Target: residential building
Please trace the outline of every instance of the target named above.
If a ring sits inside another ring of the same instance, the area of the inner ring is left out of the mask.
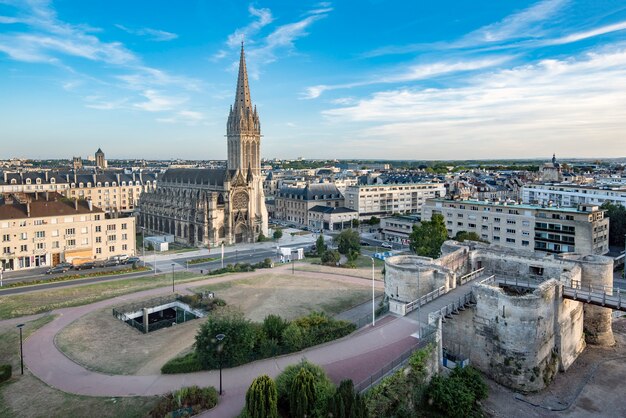
[[[0,257],[1,267],[6,270],[18,270],[55,265],[63,261],[79,264],[88,261],[103,260],[116,255],[135,255],[135,217],[112,218],[107,216],[103,210],[84,200],[69,200],[56,193],[47,194],[16,194],[4,195],[0,204]]]
[[[352,221],[358,219],[358,212],[344,207],[333,207],[317,205],[308,210],[308,227],[313,230],[319,230],[338,231],[352,227]]]
[[[409,245],[409,236],[411,233],[414,225],[419,224],[420,219],[419,216],[413,215],[406,215],[404,216],[395,216],[382,218],[380,222],[380,228],[381,240],[398,243],[402,245]]]
[[[276,219],[294,223],[303,226],[309,226],[309,210],[318,205],[337,208],[344,206],[344,198],[335,185],[331,183],[312,183],[302,188],[290,187],[282,187],[275,197],[275,215]]]
[[[436,212],[444,216],[449,237],[453,237],[460,231],[475,232],[483,240],[509,248],[542,251],[553,253],[574,252],[582,254],[606,254],[608,250],[608,235],[609,219],[605,216],[605,211],[594,205],[581,205],[577,208],[553,207],[545,206],[464,200],[431,199],[425,204],[422,211],[422,220],[430,220]]]
[[[351,186],[346,188],[345,197],[345,206],[358,212],[360,219],[365,220],[369,219],[373,216],[380,217],[389,216],[393,214],[419,214],[422,206],[427,199],[442,197],[446,195],[445,185],[442,183],[391,183],[389,184],[374,184]]]
[[[561,206],[570,206],[575,207],[582,204],[601,205],[606,202],[610,202],[614,204],[620,204],[626,207],[626,185],[585,185],[563,184],[532,184],[522,187],[522,199],[524,203],[533,204],[541,204],[546,205],[551,204]]]

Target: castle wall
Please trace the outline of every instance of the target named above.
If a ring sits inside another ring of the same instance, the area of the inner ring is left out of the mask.
[[[452,271],[437,264],[433,263],[432,259],[424,257],[412,256],[396,256],[385,259],[385,291],[386,295],[393,299],[404,302],[410,302],[442,286],[447,290],[456,287],[456,274]]]

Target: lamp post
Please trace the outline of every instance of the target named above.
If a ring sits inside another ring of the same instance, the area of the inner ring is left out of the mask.
[[[236,253],[235,264],[239,263],[238,262],[238,249],[236,249]]]
[[[175,264],[173,263],[171,264],[172,268],[172,292],[175,292],[174,281],[174,270]]]
[[[223,344],[222,342],[225,337],[225,335],[223,334],[219,334],[215,337],[218,342],[217,350],[219,355],[219,360],[218,358],[219,366],[219,393],[221,396],[223,392],[222,389],[222,358]]]
[[[23,347],[22,328],[23,328],[25,324],[21,323],[22,324],[19,324],[15,327],[19,328],[20,336],[20,351],[21,369],[21,373],[23,376],[24,372],[23,353]]]
[[[373,257],[370,257],[370,258],[372,262],[372,326],[375,326],[375,261]]]
[[[142,254],[143,264],[144,268],[146,264],[145,257],[145,235],[144,230],[145,232],[145,227],[143,226],[141,227],[142,233]]]
[[[157,269],[156,254],[156,247],[153,248],[154,256],[154,264],[153,268],[154,272],[154,276],[156,276]]]

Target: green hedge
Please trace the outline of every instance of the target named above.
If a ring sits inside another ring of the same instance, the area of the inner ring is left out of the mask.
[[[202,367],[198,359],[196,352],[191,352],[181,357],[177,357],[170,360],[164,365],[162,366],[161,371],[164,374],[168,374],[187,373],[196,372],[202,370]]]
[[[2,364],[4,365],[0,365],[0,383],[1,383],[10,379],[12,375],[12,366],[9,364]]]
[[[187,414],[184,416],[194,416],[205,410],[211,409],[217,405],[218,401],[218,394],[216,389],[212,387],[201,388],[196,386],[182,388],[163,396],[155,408],[148,413],[148,417],[153,418],[162,418],[172,416],[171,412],[183,409],[187,409]]]
[[[252,272],[258,269],[267,268],[271,268],[273,265],[271,258],[267,258],[263,261],[254,264],[244,263],[229,264],[223,268],[213,270],[209,271],[208,275],[216,275],[229,273]]]

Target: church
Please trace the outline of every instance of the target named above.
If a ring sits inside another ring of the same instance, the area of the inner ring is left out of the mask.
[[[222,243],[229,244],[249,242],[255,242],[261,232],[267,236],[268,221],[260,163],[260,147],[261,137],[259,116],[251,101],[243,44],[242,43],[235,101],[231,107],[227,122],[227,142],[228,156],[226,169],[169,169],[159,178],[156,190],[141,194],[139,224],[148,233],[174,235],[175,241],[194,246],[216,246]]]

